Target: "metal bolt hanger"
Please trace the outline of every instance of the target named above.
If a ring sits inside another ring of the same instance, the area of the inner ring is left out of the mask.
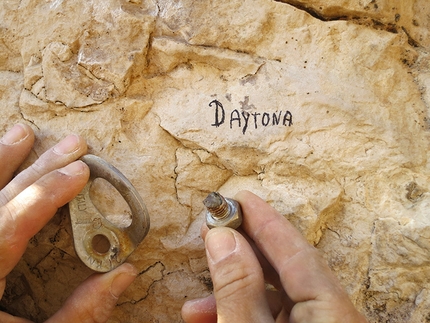
[[[72,228],[74,239],[75,250],[80,259],[90,268],[99,272],[107,272],[117,267],[124,262],[127,258],[136,248],[148,233],[150,225],[150,221],[148,213],[144,203],[137,191],[123,174],[117,169],[101,158],[93,155],[86,155],[80,158],[89,166],[90,172],[90,179],[82,191],[69,203],[69,207],[72,224]],[[103,178],[115,187],[129,205],[132,215],[132,222],[128,227],[122,228],[115,225],[106,219],[97,209],[91,201],[89,193],[91,185],[96,178]],[[97,245],[101,239],[104,243],[104,248]]]

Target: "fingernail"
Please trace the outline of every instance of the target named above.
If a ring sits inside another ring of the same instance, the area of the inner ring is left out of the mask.
[[[74,176],[82,174],[85,170],[85,165],[82,161],[78,160],[58,170],[59,172],[64,174],[68,176]]]
[[[185,322],[194,322],[196,321],[193,317],[199,316],[200,321],[211,322],[216,322],[217,314],[217,309],[216,302],[215,298],[213,294],[208,296],[208,297],[197,299],[187,301],[183,304],[181,313],[183,318]]]
[[[110,290],[113,296],[117,298],[122,294],[135,279],[138,275],[134,273],[121,273],[114,279],[111,285],[111,289]]]
[[[205,245],[207,250],[208,256],[212,261],[214,263],[219,262],[227,257],[236,250],[236,239],[234,235],[233,231],[227,228],[217,228],[209,231],[206,237]]]
[[[4,144],[7,145],[12,145],[17,143],[23,140],[29,135],[27,129],[21,124],[16,124],[2,137],[0,141]]]
[[[76,135],[69,135],[64,139],[54,146],[53,151],[58,154],[63,155],[72,153],[78,150],[79,146],[79,137]]]

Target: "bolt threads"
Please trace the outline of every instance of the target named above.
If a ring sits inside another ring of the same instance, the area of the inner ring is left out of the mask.
[[[213,218],[220,219],[222,219],[227,218],[230,212],[229,206],[226,200],[223,196],[216,192],[211,192],[203,202],[206,207],[208,212],[212,215]]]

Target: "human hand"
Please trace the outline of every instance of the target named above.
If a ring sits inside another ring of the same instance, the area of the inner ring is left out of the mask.
[[[83,139],[75,135],[70,135],[40,156],[36,162],[12,179],[14,173],[29,153],[34,143],[34,133],[29,126],[17,124],[0,139],[0,289],[0,300],[3,295],[6,283],[6,277],[18,262],[25,250],[29,239],[39,231],[49,220],[56,213],[57,209],[70,201],[82,190],[89,178],[89,170],[84,162],[76,160],[87,152],[87,146]],[[62,308],[46,322],[70,322],[77,323],[106,322],[115,306],[118,298],[123,291],[130,285],[137,275],[136,269],[131,264],[125,264],[106,274],[94,274],[81,284],[67,300]],[[15,317],[0,311],[0,322],[7,323],[29,323],[26,319]]]
[[[264,201],[250,192],[244,191],[236,194],[236,199],[240,202],[244,217],[240,233],[229,228],[202,229],[202,233],[205,243],[208,263],[214,286],[214,294],[206,298],[187,302],[182,309],[183,319],[188,323],[261,322],[294,323],[333,323],[337,322],[348,323],[367,323],[366,319],[356,310],[338,281],[318,251],[310,245],[292,224]],[[265,281],[273,285],[278,291],[265,291]]]

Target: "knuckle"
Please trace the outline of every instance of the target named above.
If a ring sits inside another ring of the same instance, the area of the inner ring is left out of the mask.
[[[44,175],[45,173],[43,165],[40,159],[39,159],[34,162],[34,163],[29,166],[29,170],[37,177],[40,177]]]
[[[250,291],[255,289],[256,282],[259,282],[261,278],[259,272],[250,268],[246,268],[236,267],[233,266],[229,271],[224,271],[215,276],[214,283],[214,290],[218,298],[222,298],[229,299],[234,298],[235,295],[240,295],[240,297],[244,297],[242,296]]]
[[[8,203],[9,199],[7,195],[6,195],[4,191],[0,191],[0,207],[6,205]]]

